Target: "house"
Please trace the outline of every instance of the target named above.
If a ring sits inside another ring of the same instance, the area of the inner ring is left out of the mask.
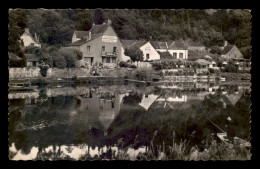
[[[137,40],[122,40],[123,44],[124,51],[127,48],[138,48],[143,52],[144,56],[144,61],[147,61],[160,60],[160,56],[159,54],[154,48],[151,44],[151,43],[147,41]],[[127,55],[126,57],[128,57],[130,59]]]
[[[150,109],[149,108],[152,104],[158,97],[158,95],[151,94],[147,95],[149,94],[144,94],[143,98],[142,99],[141,103],[138,104],[141,106],[146,110]]]
[[[250,67],[251,63],[249,59],[245,59],[243,56],[243,55],[240,51],[236,46],[237,45],[227,45],[227,43],[225,43],[226,46],[224,48],[221,54],[221,57],[227,60],[231,60],[235,61],[235,64],[238,65],[239,70],[243,70],[250,69]]]
[[[67,47],[72,48],[74,48],[80,50],[83,54],[83,61],[85,65],[91,65],[89,66],[97,65],[101,63],[104,65],[111,66],[115,66],[120,61],[124,60],[123,55],[123,48],[122,43],[120,39],[114,29],[111,25],[111,21],[108,19],[107,23],[103,22],[105,23],[98,25],[93,24],[91,29],[90,30],[85,32],[80,31],[75,31],[72,38],[72,43],[68,44]]]
[[[243,54],[242,54],[236,46],[237,45],[226,45],[223,50],[221,54],[221,57],[227,60],[244,60]]]
[[[183,43],[179,41],[170,41],[166,42],[152,41],[151,43],[154,48],[159,52],[169,52],[173,57],[173,59],[188,59],[188,52],[187,48],[184,43]]]
[[[218,64],[214,61],[213,61],[209,64],[209,68],[216,69],[221,69],[216,65]]]
[[[36,32],[34,37],[30,34],[29,29],[30,28],[25,28],[25,32],[23,33],[21,37],[20,37],[24,47],[33,46],[35,46],[41,48],[41,44],[39,42],[39,36],[36,35]]]
[[[213,63],[211,62],[210,62],[204,59],[199,59],[195,61],[200,64],[202,68],[207,68]]]
[[[36,55],[32,54],[25,54],[26,60],[26,66],[29,67],[38,67],[42,62]]]

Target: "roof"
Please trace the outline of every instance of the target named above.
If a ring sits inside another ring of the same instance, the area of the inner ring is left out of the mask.
[[[189,41],[188,44],[188,46],[195,47],[206,47],[203,45],[201,45],[196,42],[192,41]]]
[[[222,55],[226,55],[234,46],[235,45],[229,45],[225,46],[225,47],[223,51],[222,50]]]
[[[18,60],[20,60],[23,59],[19,57],[12,53],[9,53],[9,60],[16,60],[14,61]]]
[[[170,46],[169,44],[168,49],[182,49],[186,50],[187,49],[187,45],[186,47],[185,44],[179,41],[177,41],[173,42]]]
[[[136,40],[122,40],[123,46],[125,48],[133,48],[134,47],[139,48],[146,44],[147,43],[149,43],[147,41],[139,40],[140,41]]]
[[[83,37],[81,38],[84,38],[86,34],[86,37],[90,31],[91,33],[91,38],[90,40],[82,39],[78,41],[76,41],[65,46],[80,46],[86,43],[87,42],[88,42],[95,39],[100,36],[102,36],[107,29],[110,25],[111,24],[105,23],[104,24],[98,25],[93,25],[91,29],[88,31],[74,31],[76,34],[77,38]],[[80,37],[78,37],[79,34]]]
[[[82,39],[74,42],[67,45],[65,46],[80,46],[86,43],[87,42],[88,42],[95,39],[100,36],[102,36],[102,34],[93,34],[95,35],[91,35],[91,39],[87,41],[87,39]]]
[[[90,31],[74,31],[74,33],[76,36],[76,38],[83,38],[87,36],[88,36]]]
[[[131,46],[135,43],[136,43],[136,40],[126,40],[122,39],[121,42],[122,40],[122,44],[124,48],[127,48]]]
[[[27,32],[25,29],[24,34],[26,34],[31,37],[32,40],[37,44],[39,44],[39,42],[32,36],[30,32]]]
[[[222,96],[223,100],[228,104],[230,104],[235,105],[242,96],[241,92],[240,94],[236,95],[234,94],[226,95]]]
[[[90,29],[92,35],[93,34],[98,34],[102,33],[103,34],[109,26],[109,24],[105,23],[107,24],[96,25],[92,25],[94,26]]]
[[[210,64],[212,63],[204,59],[199,59],[195,62],[198,62],[200,64],[205,64],[203,65]]]
[[[25,54],[26,60],[30,62],[31,61],[39,61],[39,59],[36,55],[32,54]]]
[[[150,42],[152,46],[156,49],[170,49],[179,50],[181,49],[186,50],[187,48],[187,46],[183,43],[179,41],[172,41],[164,42],[156,41],[152,41]]]

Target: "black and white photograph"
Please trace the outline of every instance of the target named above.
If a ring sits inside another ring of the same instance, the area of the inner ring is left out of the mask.
[[[9,77],[8,88],[8,158],[12,161],[40,161],[45,160],[56,161],[60,160],[77,161],[149,161],[153,160],[160,161],[178,160],[185,161],[228,161],[233,160],[246,161],[251,160],[252,153],[251,136],[251,67],[252,49],[251,42],[252,26],[250,9],[107,9],[103,8],[83,9],[35,9],[9,8],[8,13],[8,73]]]

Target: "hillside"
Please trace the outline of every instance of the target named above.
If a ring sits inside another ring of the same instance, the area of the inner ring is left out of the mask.
[[[227,40],[230,44],[236,44],[246,58],[251,58],[251,47],[250,43],[251,37],[251,24],[250,20],[251,16],[250,12],[245,10],[216,10],[211,11],[201,10],[129,10],[57,10],[32,9],[34,10],[11,10],[9,18],[10,18],[10,36],[9,40],[10,44],[9,50],[21,57],[21,52],[19,49],[19,35],[23,32],[25,27],[29,28],[32,34],[37,33],[40,37],[40,42],[47,45],[63,46],[71,42],[71,38],[74,30],[89,30],[91,27],[93,22],[97,24],[101,24],[109,18],[112,22],[113,26],[120,38],[124,39],[169,40],[176,40],[181,39],[185,41],[187,40],[191,40],[199,44],[205,45],[206,47],[219,46],[223,46],[223,40]]]

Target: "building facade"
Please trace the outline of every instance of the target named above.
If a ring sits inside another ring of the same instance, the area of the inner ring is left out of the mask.
[[[25,54],[26,60],[26,66],[29,67],[36,67],[41,66],[39,65],[43,62],[40,60],[39,59],[39,58],[33,54]]]
[[[188,59],[188,52],[187,48],[184,44],[184,43],[178,41],[164,42],[153,41],[152,43],[151,41],[151,43],[156,50],[156,51],[161,52],[169,52],[172,56],[173,59]]]
[[[25,28],[25,31],[20,38],[21,38],[22,44],[23,42],[24,47],[33,46],[35,46],[41,48],[41,44],[39,42],[39,38],[35,33],[35,37],[32,36],[29,31],[29,28]]]
[[[227,60],[236,59],[244,59],[243,55],[236,46],[237,45],[226,45],[224,48],[224,49],[221,54],[221,57]]]
[[[146,41],[130,40],[122,40],[123,44],[123,51],[127,48],[139,48],[143,53],[144,62],[145,61],[147,61],[160,60],[160,56],[158,52],[157,52],[151,44],[150,42]],[[127,57],[129,61],[130,59],[130,57],[123,54],[126,59]]]
[[[118,62],[123,60],[122,55],[122,43],[120,39],[115,31],[111,25],[111,21],[109,19],[108,22],[100,25],[97,25],[93,24],[92,28],[84,33],[81,32],[81,34],[85,34],[79,38],[80,37],[75,35],[78,34],[74,32],[74,34],[72,38],[73,43],[67,45],[67,47],[74,48],[80,50],[83,54],[83,61],[85,65],[94,66],[92,65],[97,65],[101,63],[108,66],[113,66],[117,65]]]

